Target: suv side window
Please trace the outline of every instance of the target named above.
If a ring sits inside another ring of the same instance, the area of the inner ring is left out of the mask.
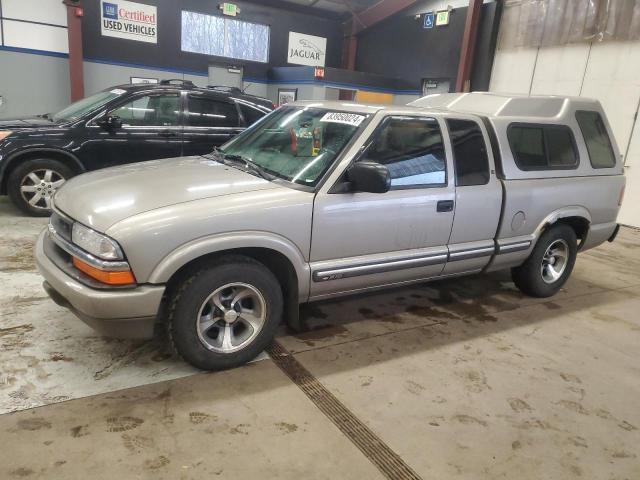
[[[237,127],[239,124],[239,118],[237,109],[235,104],[230,102],[220,101],[205,97],[189,95],[188,100],[188,125],[199,127]]]
[[[483,185],[489,182],[489,164],[487,150],[484,138],[481,130],[479,126],[475,121],[456,119],[447,119],[446,121],[451,139],[454,158],[456,181],[456,186],[464,186]]]
[[[401,188],[427,186],[441,186],[446,184],[446,161],[442,136],[438,122],[434,118],[411,117],[398,117],[388,117],[374,135],[374,139],[362,156],[360,160],[372,161],[385,165],[390,171],[392,188]]]
[[[615,166],[616,162],[611,142],[603,120],[599,113],[594,111],[576,111],[576,118],[585,141],[587,148],[591,164],[593,168],[610,168]]]
[[[578,165],[578,158],[573,135],[569,127],[557,125],[511,124],[507,131],[508,140],[517,166],[523,171],[533,171],[557,169],[575,169]]]
[[[177,93],[175,94],[169,94],[147,95],[137,98],[117,108],[109,113],[109,115],[117,116],[122,120],[123,126],[175,126],[179,125],[179,98]]]
[[[238,102],[241,111],[247,126],[251,125],[256,122],[264,116],[266,115],[266,113],[243,103]]]

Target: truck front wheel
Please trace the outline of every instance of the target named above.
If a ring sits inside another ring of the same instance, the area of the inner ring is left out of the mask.
[[[512,269],[512,278],[517,287],[524,293],[531,296],[544,298],[556,294],[571,274],[577,255],[577,240],[575,232],[570,226],[563,224],[557,224],[546,231],[542,234],[529,257],[521,266]]]
[[[234,255],[219,260],[215,265],[204,267],[185,278],[173,296],[169,314],[169,336],[173,347],[178,354],[189,363],[204,370],[217,370],[235,367],[250,361],[263,351],[272,340],[282,317],[283,301],[281,288],[275,276],[266,266],[248,257]]]

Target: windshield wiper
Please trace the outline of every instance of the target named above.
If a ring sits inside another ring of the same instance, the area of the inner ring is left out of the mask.
[[[45,113],[38,116],[40,116],[40,117],[48,120],[53,121],[53,119],[50,113]]]
[[[262,167],[249,158],[241,155],[231,154],[227,154],[219,150],[214,150],[214,153],[219,155],[225,160],[230,162],[223,162],[226,164],[232,163],[237,165],[238,164],[244,165],[245,170],[255,174],[266,180],[273,180],[274,176],[270,174]]]

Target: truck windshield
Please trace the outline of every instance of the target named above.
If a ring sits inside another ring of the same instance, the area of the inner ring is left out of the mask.
[[[241,158],[273,176],[306,186],[315,186],[322,176],[332,164],[341,151],[368,118],[367,114],[346,112],[322,108],[304,107],[282,107],[266,117],[218,150],[223,156]]]
[[[54,122],[63,122],[76,120],[85,114],[104,105],[114,99],[125,93],[125,90],[119,89],[112,89],[107,91],[103,91],[78,101],[68,106],[51,117]]]

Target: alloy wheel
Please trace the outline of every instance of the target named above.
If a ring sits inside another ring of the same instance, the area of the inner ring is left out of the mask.
[[[243,283],[229,283],[215,290],[203,303],[199,310],[196,322],[198,336],[203,345],[209,350],[219,353],[230,353],[240,350],[252,342],[264,326],[266,319],[266,302],[260,291],[251,285]]]
[[[569,247],[566,241],[561,239],[558,239],[551,243],[546,250],[542,260],[541,269],[542,278],[545,283],[550,284],[556,282],[561,277],[565,270],[568,262],[569,251]]]
[[[51,210],[51,200],[56,190],[67,180],[58,172],[51,169],[38,169],[27,174],[22,180],[20,184],[20,192],[23,199],[33,208],[43,210]]]

